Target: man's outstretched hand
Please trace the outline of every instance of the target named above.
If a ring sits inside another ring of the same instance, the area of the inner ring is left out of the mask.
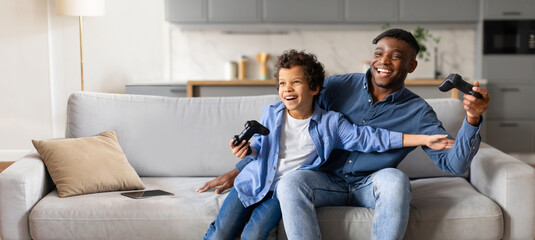
[[[469,94],[465,94],[463,104],[465,109],[467,113],[467,122],[474,126],[479,125],[481,116],[489,106],[488,104],[490,100],[487,90],[483,88],[479,87],[479,82],[475,81],[474,86],[472,90],[480,93],[484,97],[478,98]]]
[[[202,193],[219,186],[220,187],[215,190],[216,195],[221,193],[227,189],[232,188],[235,179],[239,173],[239,172],[235,167],[234,169],[222,175],[221,175],[214,179],[205,183],[204,185],[197,189],[196,188],[196,192]]]

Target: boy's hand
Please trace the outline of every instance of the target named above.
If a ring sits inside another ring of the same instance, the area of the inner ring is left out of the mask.
[[[448,138],[448,135],[436,134],[438,135],[429,135],[428,137],[425,145],[430,148],[434,150],[443,150],[450,149],[453,145],[455,141],[451,139]]]
[[[230,141],[230,146],[232,151],[234,155],[241,159],[243,159],[247,154],[249,148],[250,142],[246,142],[244,139],[239,145],[235,146],[233,144],[234,140],[232,138]]]

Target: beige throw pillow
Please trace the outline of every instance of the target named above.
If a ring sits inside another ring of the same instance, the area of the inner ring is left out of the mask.
[[[33,144],[43,160],[53,181],[55,184],[60,197],[64,197],[82,194],[110,191],[144,189],[143,183],[133,168],[129,163],[118,142],[115,131],[107,131],[93,137],[89,137],[66,139],[42,140],[32,140]]]

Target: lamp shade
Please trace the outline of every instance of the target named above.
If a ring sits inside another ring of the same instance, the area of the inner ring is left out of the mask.
[[[56,0],[56,14],[66,16],[99,16],[105,14],[105,7],[106,3],[105,0]]]

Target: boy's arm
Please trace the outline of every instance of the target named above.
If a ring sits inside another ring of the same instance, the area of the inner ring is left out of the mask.
[[[402,133],[387,130],[379,128],[375,128],[368,126],[359,126],[350,122],[339,113],[338,124],[338,129],[337,136],[332,136],[336,139],[338,139],[340,145],[334,148],[337,148],[351,151],[370,152],[384,152],[392,149],[401,148],[403,139]]]
[[[441,150],[450,149],[453,145],[455,141],[448,138],[448,135],[442,134],[431,135],[409,134],[403,134],[403,147],[426,146],[434,150]]]

